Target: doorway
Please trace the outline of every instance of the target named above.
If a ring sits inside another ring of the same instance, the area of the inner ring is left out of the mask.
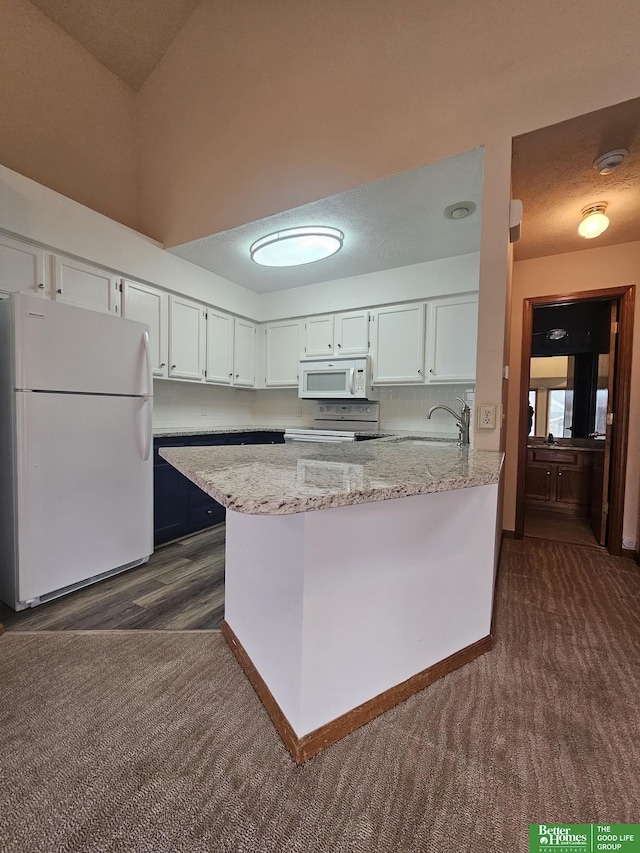
[[[628,425],[634,298],[634,286],[524,299],[515,536],[522,539],[525,534],[606,547],[612,555],[621,554]]]

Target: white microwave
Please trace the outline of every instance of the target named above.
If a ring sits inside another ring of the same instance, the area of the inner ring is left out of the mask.
[[[371,388],[371,368],[369,356],[354,358],[339,358],[326,360],[304,359],[299,363],[299,397],[306,399],[374,399],[376,390]]]

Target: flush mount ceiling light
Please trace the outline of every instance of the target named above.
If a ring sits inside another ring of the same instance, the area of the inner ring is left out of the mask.
[[[250,246],[250,255],[252,260],[261,265],[275,267],[285,267],[308,264],[329,257],[339,251],[343,247],[344,235],[339,229],[323,226],[305,226],[278,231],[260,238]]]
[[[470,201],[465,201],[461,202],[458,202],[447,207],[444,211],[445,217],[454,220],[458,220],[466,218],[474,213],[476,209],[476,204]]]
[[[588,205],[582,209],[582,214],[583,218],[578,227],[578,232],[583,238],[590,239],[600,236],[609,226],[609,218],[604,214],[607,206],[606,202],[601,202]]]
[[[556,341],[565,338],[568,334],[567,330],[559,328],[555,328],[557,329],[552,329],[547,332],[546,337],[551,340]]]
[[[597,170],[600,175],[608,175],[623,165],[628,153],[627,149],[617,149],[600,155],[593,163],[593,168]]]

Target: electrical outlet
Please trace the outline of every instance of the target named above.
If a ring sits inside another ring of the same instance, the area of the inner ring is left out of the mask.
[[[477,409],[478,421],[477,425],[478,429],[494,429],[496,424],[496,405],[479,405]]]
[[[297,406],[296,409],[296,417],[302,417],[302,406]]]
[[[208,406],[205,404],[200,405],[201,415],[202,416],[206,417],[208,413]]]

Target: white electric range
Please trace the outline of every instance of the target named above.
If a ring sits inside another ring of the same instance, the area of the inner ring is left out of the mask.
[[[313,424],[312,428],[290,428],[285,430],[284,438],[286,442],[339,442],[360,440],[366,438],[373,438],[375,434],[379,433],[379,403],[373,401],[343,402],[317,401],[315,405]]]

